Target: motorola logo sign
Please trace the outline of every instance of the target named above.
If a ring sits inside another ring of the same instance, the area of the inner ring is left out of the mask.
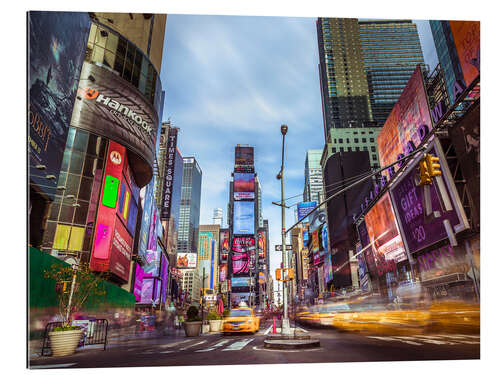
[[[152,136],[152,129],[151,125],[146,122],[143,118],[128,107],[119,102],[118,101],[105,96],[98,91],[90,88],[84,88],[84,95],[85,99],[90,100],[94,100],[98,103],[107,107],[110,108],[113,114],[125,120],[130,124],[134,124],[141,126],[143,130],[147,132],[148,135]]]

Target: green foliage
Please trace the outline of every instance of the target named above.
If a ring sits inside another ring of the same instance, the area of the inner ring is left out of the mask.
[[[186,314],[187,316],[187,321],[195,321],[200,320],[202,319],[198,319],[199,310],[198,309],[196,306],[193,305],[189,307]]]
[[[81,327],[74,326],[70,326],[66,325],[67,326],[62,326],[54,328],[53,331],[54,332],[70,331],[73,330],[81,330]]]
[[[44,278],[56,281],[56,287],[59,293],[59,312],[63,319],[64,326],[71,326],[71,314],[80,310],[82,306],[90,296],[105,296],[106,292],[102,278],[96,276],[90,269],[88,263],[82,263],[74,269],[65,264],[56,263],[51,265],[50,270],[44,270]],[[71,307],[69,306],[73,276],[76,276],[73,294],[71,298]],[[100,277],[107,276],[107,273],[101,273]],[[68,305],[69,307],[69,315],[67,317]]]
[[[223,318],[220,315],[215,312],[209,312],[207,316],[207,319],[210,320],[220,320]]]
[[[228,309],[224,310],[223,315],[223,317],[228,317],[230,313],[230,311],[231,310]]]

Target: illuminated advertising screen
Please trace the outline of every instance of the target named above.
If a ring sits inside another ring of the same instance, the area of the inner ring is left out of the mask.
[[[143,283],[140,298],[140,302],[143,303],[152,303],[153,299],[154,291],[154,281],[156,281],[152,278],[145,278],[147,279],[143,279]]]
[[[258,237],[257,241],[258,245],[258,257],[261,258],[265,258],[266,256],[267,249],[266,248],[267,244],[266,231],[262,229],[259,229],[258,233]]]
[[[28,16],[28,107],[28,156],[30,169],[29,174],[30,180],[45,192],[50,198],[55,194],[73,110],[74,103],[82,66],[84,60],[90,26],[90,19],[87,12],[73,12],[29,11]],[[38,165],[46,166],[43,170],[34,168]],[[45,179],[46,175],[54,175],[54,179]]]
[[[141,295],[143,283],[144,272],[142,268],[137,264],[136,267],[134,285],[134,292],[133,292],[136,298],[136,302],[140,302]]]
[[[317,229],[322,225],[326,223],[326,213],[323,209],[319,209],[315,211],[309,216],[309,227],[310,231],[313,231]]]
[[[127,283],[129,278],[130,264],[133,244],[133,240],[126,228],[121,222],[120,220],[116,220],[115,230],[113,235],[110,258],[110,264],[109,268],[111,272],[118,276]]]
[[[238,145],[235,149],[235,165],[238,166],[253,166],[254,164],[254,148],[252,147],[238,147]]]
[[[228,259],[229,249],[230,248],[229,243],[230,238],[229,237],[229,230],[225,229],[220,231],[220,239],[219,243],[220,249],[220,254],[221,262],[227,262]]]
[[[220,283],[224,282],[227,278],[227,264],[222,264],[220,265],[219,266],[219,281]]]
[[[131,165],[139,186],[143,186],[153,177],[153,164],[155,157],[155,150],[158,125],[158,116],[154,107],[139,90],[118,75],[113,73],[110,69],[85,61],[82,67],[81,78],[78,88],[78,95],[82,100],[76,100],[71,121],[71,126],[86,130],[92,133],[102,135],[127,147],[134,161]],[[92,82],[86,77],[93,76]]]
[[[381,263],[392,261],[396,263],[407,259],[405,250],[401,236],[399,232],[392,204],[388,193],[385,193],[381,198],[370,210],[365,216],[366,226],[369,240],[372,246],[372,250],[377,264],[377,269],[381,269]]]
[[[235,200],[248,199],[255,199],[255,177],[254,173],[238,173],[234,172],[234,178],[233,191]]]
[[[233,274],[246,274],[251,270],[249,269],[255,267],[255,237],[233,237],[232,254],[232,268]]]
[[[149,232],[151,220],[151,216],[153,201],[153,191],[154,193],[153,180],[148,185],[143,188],[144,197],[142,201],[143,212],[142,219],[141,227],[139,235],[139,242],[138,255],[144,259],[146,258],[146,251],[148,247]]]
[[[162,285],[163,287],[161,295],[161,299],[163,302],[166,301],[167,286],[168,278],[168,265],[169,265],[167,257],[162,253],[161,260],[161,275]]]
[[[317,202],[315,201],[311,201],[313,202],[302,202],[297,205],[297,209],[298,219],[299,221],[307,215],[317,206]],[[309,219],[309,217],[303,221],[307,222]]]
[[[251,278],[249,277],[232,277],[231,279],[231,283],[232,287],[250,287],[251,283]]]
[[[329,253],[328,255],[325,259],[323,267],[323,272],[325,286],[329,281],[333,280],[333,272],[331,260],[331,256]]]
[[[480,71],[480,21],[449,21],[449,25],[452,33],[464,78],[466,85],[470,85],[475,78],[479,75]]]
[[[196,268],[197,264],[197,254],[195,253],[177,253],[177,258],[176,267],[181,268]]]
[[[449,225],[448,230],[452,230],[455,234],[469,227],[451,176],[445,162],[440,162],[441,166],[442,176],[434,177],[432,185],[417,186],[415,181],[419,181],[420,172],[417,160],[413,166],[409,166],[405,172],[391,188],[390,192],[392,196],[399,222],[400,229],[408,249],[412,253],[420,250],[448,237],[447,230],[445,225]],[[446,160],[440,146],[436,139],[425,152],[438,157],[442,161]],[[426,212],[425,206],[431,208]],[[428,190],[428,194],[424,194],[425,190]],[[440,184],[438,179],[442,180]]]
[[[321,229],[321,246],[323,250],[325,253],[328,252],[329,248],[328,243],[328,233],[327,226],[328,225],[324,224]]]
[[[164,167],[164,190],[162,200],[161,218],[164,220],[170,218],[171,208],[172,203],[173,183],[174,178],[178,178],[179,177],[174,175],[175,168],[176,156],[177,137],[178,129],[174,128],[170,128],[168,131],[167,143]]]
[[[150,249],[146,250],[146,261],[143,267],[145,273],[144,277],[156,277],[160,275],[160,264],[162,253],[161,248],[158,243],[155,250]]]
[[[231,293],[231,302],[232,306],[236,306],[237,305],[241,302],[246,302],[248,306],[249,305],[250,295],[250,293]]]
[[[233,234],[237,235],[252,234],[254,233],[254,226],[255,222],[254,213],[254,201],[234,201],[234,212],[233,223],[234,225],[233,230]]]
[[[419,129],[424,125],[430,130],[432,127],[431,117],[429,108],[421,70],[418,66],[409,80],[398,101],[394,106],[377,138],[378,149],[381,166],[385,166],[397,161],[398,155],[407,153],[410,140],[416,148],[420,145]],[[388,174],[387,169],[384,173]]]

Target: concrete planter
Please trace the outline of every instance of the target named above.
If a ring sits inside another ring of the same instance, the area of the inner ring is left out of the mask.
[[[193,322],[184,322],[184,327],[186,336],[189,337],[199,336],[202,324],[202,322],[200,321],[195,321]]]
[[[209,333],[210,331],[210,325],[208,324],[203,324],[202,327],[202,333]]]
[[[210,330],[210,332],[220,332],[222,328],[222,320],[209,320]]]
[[[83,331],[81,330],[70,330],[66,331],[49,332],[49,336],[51,345],[52,352],[52,356],[61,356],[72,355],[75,351],[78,344],[81,338]]]

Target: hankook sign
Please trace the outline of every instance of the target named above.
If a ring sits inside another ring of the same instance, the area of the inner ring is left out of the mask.
[[[138,90],[128,82],[107,69],[88,62],[84,62],[80,79],[71,125],[105,137],[123,145],[132,153],[128,158],[139,188],[147,184],[152,177],[153,165],[158,125],[158,116],[154,108]]]

